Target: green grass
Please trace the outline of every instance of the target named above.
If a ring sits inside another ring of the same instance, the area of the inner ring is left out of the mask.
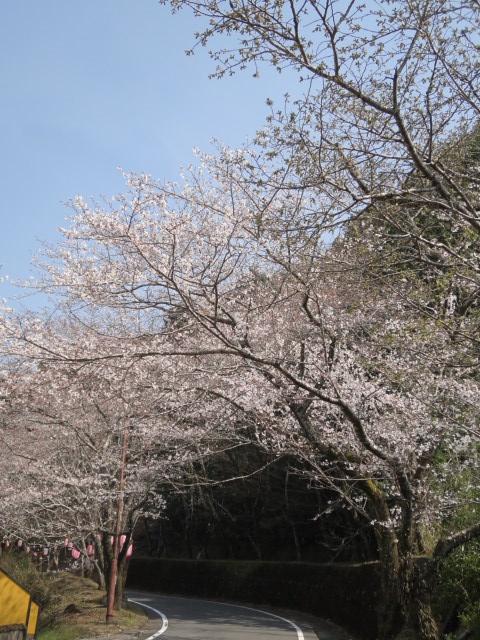
[[[38,640],[76,640],[82,637],[82,628],[76,628],[78,629],[73,628],[68,624],[62,624],[57,627],[53,628],[44,629],[40,631],[37,635]]]
[[[107,625],[106,620],[105,592],[98,590],[96,583],[90,579],[82,578],[70,573],[53,574],[48,579],[49,588],[55,602],[55,608],[49,620],[42,623],[42,616],[40,620],[40,629],[38,635],[38,640],[74,640],[110,634],[129,629],[136,630],[140,629],[145,625],[147,618],[145,614],[125,609],[114,614],[114,620]],[[66,608],[73,604],[78,609],[79,613],[66,613]]]

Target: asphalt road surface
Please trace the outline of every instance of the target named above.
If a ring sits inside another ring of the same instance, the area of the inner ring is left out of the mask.
[[[144,607],[152,619],[142,640],[311,640],[318,640],[319,636],[313,629],[302,625],[302,629],[293,621],[275,614],[247,607],[207,601],[128,591],[125,595],[132,601]],[[326,640],[332,636],[322,634],[321,637]]]

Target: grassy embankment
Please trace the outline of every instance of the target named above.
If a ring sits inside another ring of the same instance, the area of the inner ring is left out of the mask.
[[[30,592],[41,607],[40,621],[37,640],[79,640],[83,638],[91,639],[100,636],[109,636],[124,630],[138,630],[146,625],[147,617],[140,612],[125,610],[115,613],[114,621],[107,625],[105,621],[106,614],[105,593],[98,590],[97,585],[93,580],[82,578],[70,572],[63,572],[46,574],[38,572],[28,555],[21,554],[4,554],[0,559],[0,565],[9,575]]]
[[[97,584],[89,579],[79,577],[69,573],[61,573],[46,579],[52,596],[52,603],[49,608],[50,621],[45,621],[48,625],[40,629],[37,640],[74,640],[84,638],[93,638],[99,636],[108,636],[123,630],[137,630],[146,625],[146,615],[125,609],[115,613],[114,621],[107,625],[105,621],[106,610],[104,594],[97,590]]]

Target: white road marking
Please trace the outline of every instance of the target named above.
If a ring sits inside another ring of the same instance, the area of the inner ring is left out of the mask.
[[[281,620],[292,626],[297,632],[298,640],[304,640],[304,635],[301,629],[292,621],[272,613],[266,611],[245,606],[219,602],[214,603],[224,605],[231,607],[235,607],[265,614],[267,615]]]
[[[203,602],[211,602],[224,606],[240,608],[260,613],[282,620],[293,627],[297,633],[298,640],[305,640],[303,632],[297,624],[290,620],[266,611],[245,606],[209,600]],[[152,640],[158,637],[164,633],[168,627],[168,619],[163,613],[146,604],[136,601],[128,597],[128,600],[153,611],[163,618],[163,625],[161,629],[153,635],[144,640]],[[167,598],[187,599],[180,596],[170,596],[162,594],[157,594]]]
[[[157,614],[162,618],[163,623],[161,629],[152,635],[144,640],[153,640],[163,634],[167,630],[168,626],[168,620],[165,614],[154,608],[148,605],[138,601],[128,598],[128,601],[132,602],[140,606],[151,610]]]

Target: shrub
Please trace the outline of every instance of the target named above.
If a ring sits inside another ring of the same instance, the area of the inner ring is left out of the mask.
[[[434,608],[442,621],[448,625],[447,629],[452,631],[456,621],[460,622],[467,628],[478,628],[477,634],[473,637],[480,639],[480,542],[476,541],[463,548],[456,549],[446,560],[441,568],[434,595]]]

